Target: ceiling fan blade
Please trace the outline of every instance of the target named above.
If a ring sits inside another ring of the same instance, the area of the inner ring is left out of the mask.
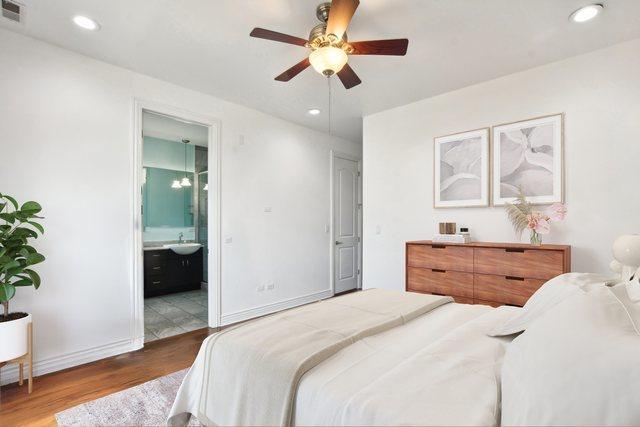
[[[278,81],[287,82],[304,70],[310,66],[309,58],[306,58],[300,62],[287,70],[274,79]]]
[[[346,89],[349,89],[360,84],[361,80],[354,71],[347,63],[337,74],[339,78],[343,84]]]
[[[409,42],[408,39],[391,39],[387,40],[362,41],[358,42],[348,42],[354,50],[351,54],[356,55],[392,55],[403,56],[406,54]]]
[[[333,0],[329,14],[329,18],[327,24],[326,34],[334,34],[340,40],[341,40],[359,4],[359,0]]]
[[[251,31],[250,36],[252,37],[270,40],[285,43],[306,47],[308,41],[304,39],[297,37],[273,31],[260,28],[255,28]]]

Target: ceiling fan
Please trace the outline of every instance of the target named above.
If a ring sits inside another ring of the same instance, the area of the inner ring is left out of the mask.
[[[360,79],[348,63],[348,55],[391,55],[402,56],[406,54],[409,39],[396,39],[354,42],[348,42],[346,30],[359,4],[359,0],[334,0],[319,4],[316,9],[316,16],[321,23],[315,26],[311,31],[308,40],[273,31],[254,27],[249,36],[305,47],[311,50],[309,56],[274,79],[278,81],[287,82],[310,66],[320,73],[328,77],[336,73],[347,90],[361,83]]]

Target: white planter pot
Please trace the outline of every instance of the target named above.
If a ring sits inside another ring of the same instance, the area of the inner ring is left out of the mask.
[[[25,317],[19,319],[6,322],[0,322],[0,362],[4,362],[25,355],[28,351],[28,324],[32,322],[32,317],[30,314]]]

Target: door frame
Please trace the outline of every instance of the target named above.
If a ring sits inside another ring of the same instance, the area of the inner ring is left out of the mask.
[[[133,230],[132,258],[133,262],[131,298],[133,316],[131,324],[133,341],[136,348],[142,348],[144,344],[144,281],[143,258],[142,221],[141,208],[142,204],[143,144],[143,126],[142,119],[144,110],[200,125],[208,128],[208,159],[209,185],[215,192],[215,197],[208,197],[209,216],[208,243],[209,253],[214,255],[208,257],[208,326],[212,328],[219,327],[221,312],[220,306],[221,280],[221,137],[221,121],[216,118],[149,100],[134,98],[134,135],[132,172],[133,176],[132,198]]]
[[[335,234],[334,207],[334,203],[335,181],[334,177],[335,167],[335,159],[339,158],[356,162],[358,174],[356,187],[357,195],[357,236],[359,240],[357,254],[358,259],[357,266],[358,271],[357,284],[357,290],[362,289],[362,251],[363,245],[362,238],[363,230],[362,226],[363,222],[362,175],[362,159],[358,156],[334,150],[330,150],[330,213],[329,232],[330,236],[329,241],[330,267],[330,289],[335,296],[335,257],[336,247],[334,241]]]

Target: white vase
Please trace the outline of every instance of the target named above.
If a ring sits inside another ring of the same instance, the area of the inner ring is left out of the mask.
[[[32,316],[29,314],[22,318],[4,322],[0,322],[0,362],[4,362],[10,360],[23,356],[28,353],[28,324],[32,322]]]

